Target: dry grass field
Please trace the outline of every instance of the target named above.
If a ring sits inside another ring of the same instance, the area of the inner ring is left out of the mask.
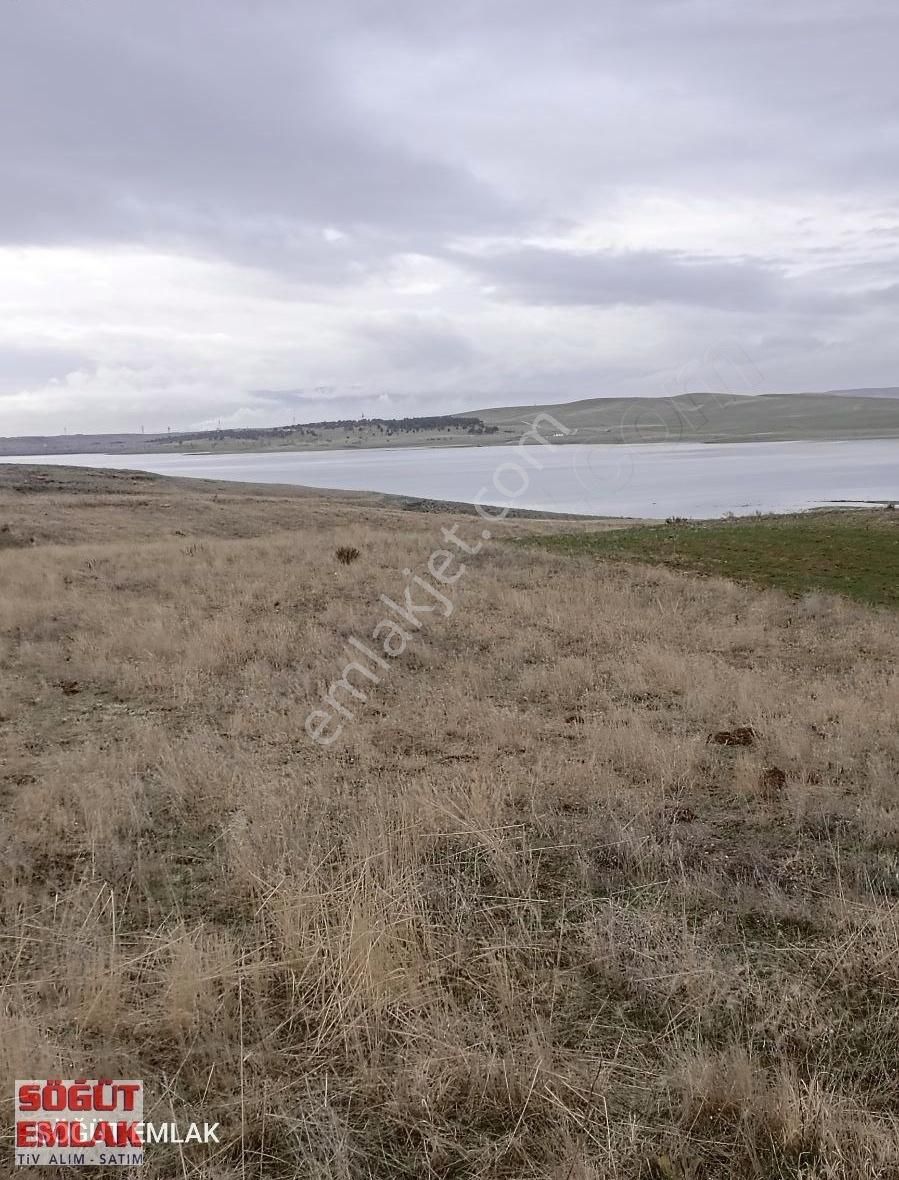
[[[895,614],[815,592],[798,598],[669,570],[493,541],[466,561],[450,618],[431,615],[397,659],[327,749],[308,740],[304,721],[348,660],[346,640],[367,637],[383,613],[380,594],[398,597],[452,523],[474,540],[479,522],[342,497],[210,489],[130,476],[4,474],[0,493],[0,1036],[0,1171],[10,1164],[14,1077],[143,1077],[149,1117],[221,1122],[221,1147],[150,1148],[141,1177],[507,1180],[829,1180],[899,1176],[899,630]],[[338,546],[360,551],[348,564],[335,558]]]

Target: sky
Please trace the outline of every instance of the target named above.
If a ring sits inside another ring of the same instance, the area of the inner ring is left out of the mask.
[[[748,393],[899,385],[899,8],[890,0],[552,0],[329,0],[325,5],[288,0],[4,0],[0,16],[0,435],[234,427],[366,415],[392,416],[614,395],[667,395],[709,389]]]

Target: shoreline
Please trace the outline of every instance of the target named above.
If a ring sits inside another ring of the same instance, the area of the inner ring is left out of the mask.
[[[225,447],[210,449],[124,447],[113,450],[93,450],[88,443],[86,449],[23,450],[7,451],[2,447],[4,442],[17,439],[0,439],[0,463],[56,458],[80,455],[95,455],[99,458],[147,456],[168,456],[185,458],[307,454],[332,454],[365,452],[439,450],[475,450],[520,445],[520,437],[511,432],[506,436],[490,441],[469,442],[463,439],[455,440],[433,439],[377,444],[327,443],[303,446]],[[714,436],[648,437],[636,439],[615,438],[597,439],[578,437],[576,431],[553,440],[552,445],[565,447],[573,445],[613,448],[633,446],[712,445],[758,445],[780,443],[790,444],[876,442],[899,442],[899,427],[894,431],[814,434],[773,431],[745,436],[729,433]]]

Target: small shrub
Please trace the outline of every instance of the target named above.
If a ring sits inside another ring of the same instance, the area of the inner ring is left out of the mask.
[[[341,546],[337,548],[335,555],[338,561],[345,565],[349,565],[353,562],[360,556],[360,552],[357,548],[349,546]]]
[[[8,523],[4,523],[0,528],[0,548],[19,548],[35,543],[35,537],[24,538],[14,532]]]
[[[725,746],[751,746],[758,736],[751,725],[743,725],[731,730],[723,730],[708,735],[707,744],[712,743]]]

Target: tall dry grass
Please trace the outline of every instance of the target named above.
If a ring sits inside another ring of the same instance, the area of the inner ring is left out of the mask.
[[[304,717],[346,662],[345,638],[366,636],[383,612],[377,597],[397,592],[438,543],[442,518],[319,501],[284,503],[253,499],[246,512],[262,536],[208,535],[211,501],[178,493],[168,509],[132,507],[141,542],[112,537],[9,548],[0,564],[0,809],[0,1092],[7,1161],[14,1076],[143,1076],[152,1117],[221,1121],[222,1148],[149,1149],[145,1176],[608,1178],[802,1177],[806,1180],[899,1176],[899,831],[896,618],[823,597],[807,603],[655,570],[615,568],[496,544],[469,561],[452,618],[428,623],[334,746],[323,751],[304,736]],[[708,743],[710,732],[750,724],[759,737],[745,749]],[[72,495],[71,511],[86,531],[91,509]],[[334,557],[338,544],[361,552],[349,567]],[[782,786],[765,785],[770,767],[784,771]]]

